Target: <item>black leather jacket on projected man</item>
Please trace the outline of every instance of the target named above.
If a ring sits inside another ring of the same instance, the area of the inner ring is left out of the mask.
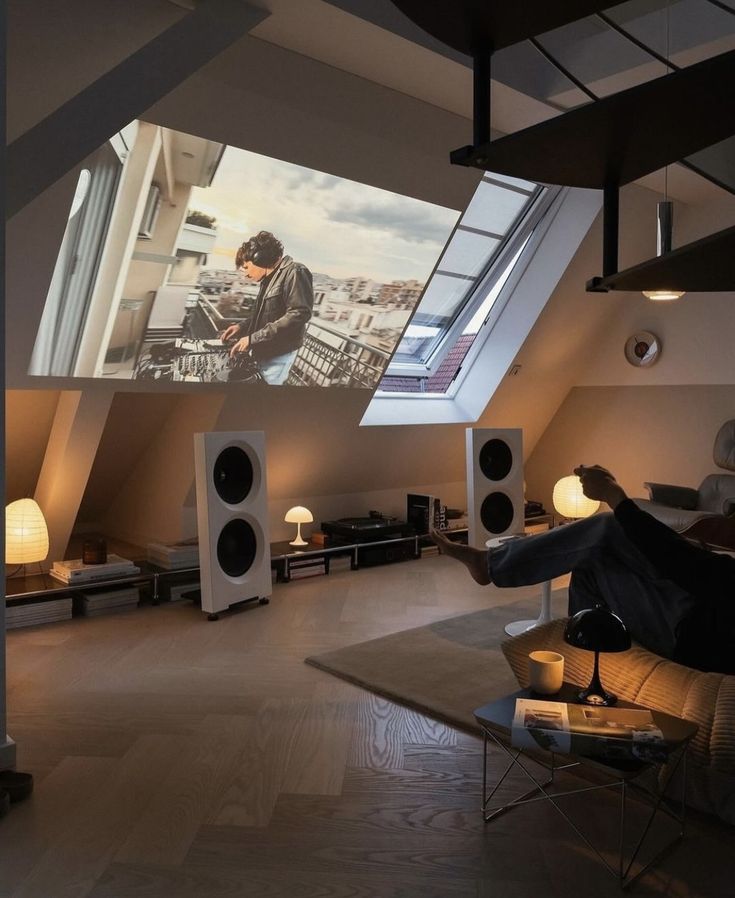
[[[302,345],[307,323],[311,317],[314,299],[312,276],[308,268],[285,255],[274,271],[260,282],[260,286],[253,317],[242,325],[239,336],[250,336],[250,352],[257,360],[265,360],[298,349]]]

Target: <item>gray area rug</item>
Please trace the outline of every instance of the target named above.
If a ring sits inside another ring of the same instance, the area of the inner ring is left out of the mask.
[[[519,687],[500,649],[501,642],[508,638],[503,628],[509,621],[537,617],[538,600],[516,602],[463,615],[307,658],[307,663],[389,699],[468,732],[477,733],[478,728],[473,715],[474,709]]]

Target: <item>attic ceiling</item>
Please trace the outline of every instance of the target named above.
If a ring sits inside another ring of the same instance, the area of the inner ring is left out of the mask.
[[[472,102],[472,72],[469,58],[445,45],[408,20],[390,0],[249,0],[248,4],[270,14],[250,31],[252,36],[467,118],[469,139],[471,134]],[[48,84],[47,98],[20,105],[15,99],[37,85],[37,68],[26,64],[28,46],[33,46],[34,58],[44,58],[52,69],[64,46],[63,31],[65,21],[82,21],[90,54],[95,52],[94,30],[110,27],[104,5],[90,0],[69,0],[62,9],[50,0],[16,1],[8,6],[8,85],[9,89],[8,132],[12,139],[33,124],[33,110],[43,111],[61,89],[56,83]],[[506,49],[510,63],[492,85],[492,126],[497,133],[511,133],[548,119],[574,100],[560,86],[549,83],[541,91],[528,84],[522,54],[515,60],[516,47]],[[157,34],[161,28],[184,15],[195,0],[130,0],[126,26],[142,34]],[[718,188],[692,172],[673,165],[668,174],[669,195],[691,205],[716,201],[723,195]],[[626,71],[616,75],[608,73],[595,85],[605,93],[625,86]],[[707,34],[709,53],[721,52],[733,45],[733,35],[721,35],[718,40]],[[637,182],[660,193],[663,188],[663,172],[656,172]],[[660,11],[664,0],[651,0],[647,8]],[[690,48],[685,53],[689,65],[694,51]],[[623,4],[614,8],[626,10],[634,4]],[[79,78],[85,67],[79,59]]]
[[[471,59],[429,35],[412,22],[389,0],[266,0],[256,0],[257,4],[269,8],[271,15],[251,31],[253,36],[393,89],[472,120],[472,82]],[[504,75],[492,81],[491,105],[493,130],[502,133],[512,133],[548,119],[575,102],[572,92],[549,88],[544,102],[525,89],[523,79]],[[693,172],[680,166],[672,166],[668,173],[668,194],[688,204],[697,204],[715,200],[722,196],[722,190]],[[712,34],[700,28],[695,20],[693,28],[697,33],[698,46],[680,47],[681,64],[688,65],[701,58],[728,50],[735,46],[735,34]],[[662,65],[654,61],[631,56],[629,70],[606,73],[595,82],[595,87],[605,94],[630,86],[633,68],[650,78],[660,73],[651,70]],[[524,68],[521,44],[502,52],[508,54],[502,68]],[[664,174],[661,170],[642,177],[636,183],[663,193]],[[616,6],[622,19],[634,5],[629,3]],[[665,4],[653,0],[648,6],[652,12],[665,8]]]

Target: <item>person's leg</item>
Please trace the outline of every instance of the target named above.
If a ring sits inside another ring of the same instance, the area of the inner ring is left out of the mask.
[[[641,574],[654,575],[653,570],[646,560],[627,538],[611,513],[594,516],[581,521],[554,528],[543,533],[505,542],[497,548],[486,550],[455,543],[438,531],[432,532],[432,538],[444,553],[463,563],[477,582],[483,585],[491,583],[503,587],[510,587],[537,584],[568,573],[577,567],[604,555],[616,555]]]
[[[299,350],[295,350],[259,362],[260,371],[265,381],[272,385],[279,385],[284,384]]]
[[[488,568],[488,554],[487,550],[475,548],[464,544],[452,541],[440,531],[433,529],[430,535],[432,540],[440,549],[442,553],[454,558],[464,564],[475,581],[481,585],[487,585],[491,583]]]
[[[508,541],[488,552],[489,577],[494,584],[503,587],[530,585],[550,580],[602,559],[614,558],[642,576],[656,576],[654,569],[625,534],[612,513],[604,513],[525,538]]]

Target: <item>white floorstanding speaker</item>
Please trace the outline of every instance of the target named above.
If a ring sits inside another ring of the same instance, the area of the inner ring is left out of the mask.
[[[483,549],[488,539],[514,533],[522,533],[524,528],[523,446],[521,429],[467,428],[466,434],[468,509],[468,544]]]
[[[194,434],[197,513],[199,541],[202,610],[208,613],[210,620],[217,619],[218,613],[242,602],[258,601],[265,605],[272,590],[265,458],[265,436],[263,432],[213,432]]]

